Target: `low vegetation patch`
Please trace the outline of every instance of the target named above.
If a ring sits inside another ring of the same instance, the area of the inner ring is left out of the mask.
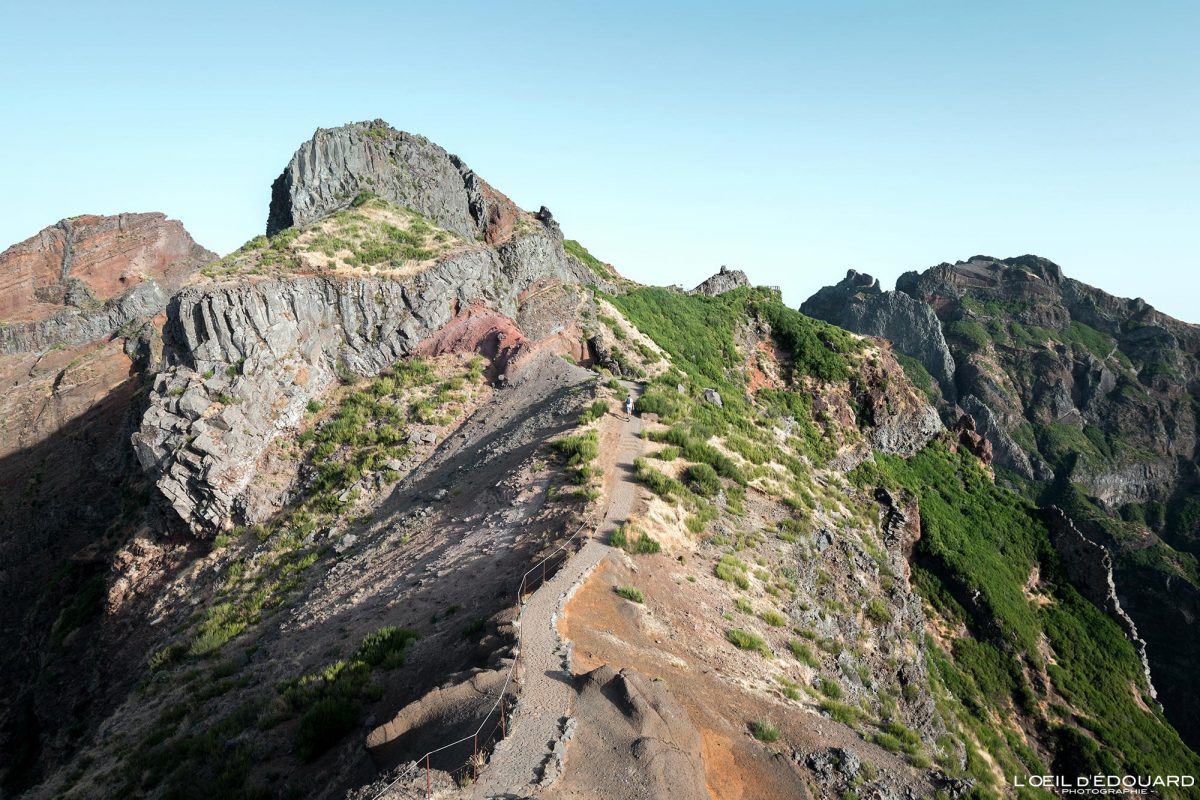
[[[778,727],[772,722],[768,720],[754,720],[750,725],[751,732],[755,739],[767,743],[776,742],[780,737],[780,732]]]
[[[636,587],[627,585],[615,587],[615,592],[620,596],[625,599],[639,604],[644,603],[645,599],[644,593]]]
[[[731,628],[726,631],[726,639],[740,649],[755,651],[766,657],[771,657],[772,653],[766,641],[759,636],[737,628]]]
[[[619,548],[633,555],[647,555],[661,552],[661,544],[647,534],[628,525],[621,525],[610,534],[609,544],[614,547]]]

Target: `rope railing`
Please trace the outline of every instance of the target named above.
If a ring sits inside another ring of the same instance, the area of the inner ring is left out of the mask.
[[[472,733],[428,752],[409,764],[370,800],[378,800],[399,783],[414,776],[423,764],[426,775],[426,798],[432,795],[430,759],[435,755],[468,742],[473,742],[473,753],[465,765],[449,772],[460,784],[468,768],[472,770],[472,779],[477,777],[480,760],[480,735],[495,712],[500,711],[499,720],[483,740],[485,747],[494,741],[498,742],[507,735],[507,711],[504,700],[522,654],[520,639],[520,623],[523,617],[528,595],[536,590],[531,580],[537,581],[536,588],[543,586],[554,573],[549,570],[549,563],[561,554],[564,561],[569,557],[565,552],[572,543],[580,539],[587,523],[580,525],[572,535],[537,562],[522,576],[517,593],[519,608],[517,619],[518,637],[515,657],[510,665],[495,702],[485,715],[478,728]],[[498,739],[494,739],[497,729],[502,734]]]

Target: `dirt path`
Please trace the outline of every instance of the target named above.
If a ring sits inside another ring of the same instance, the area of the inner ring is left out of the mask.
[[[557,620],[569,598],[611,550],[603,544],[609,533],[629,517],[636,495],[632,462],[641,453],[640,420],[632,416],[622,422],[609,488],[607,512],[595,535],[547,584],[537,590],[525,605],[520,622],[520,646],[524,663],[524,680],[510,735],[497,745],[490,762],[468,794],[473,798],[523,797],[535,790],[544,780],[557,774],[565,748],[564,730],[576,692],[571,676],[569,644],[558,633]],[[625,385],[636,392],[632,384]]]

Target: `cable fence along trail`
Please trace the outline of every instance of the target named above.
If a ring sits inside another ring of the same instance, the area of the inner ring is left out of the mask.
[[[592,538],[592,533],[581,526],[522,576],[517,588],[519,608],[516,623],[518,635],[515,657],[489,710],[473,733],[434,749],[404,766],[372,800],[395,797],[432,796],[436,792],[462,787],[464,797],[483,798],[526,795],[549,777],[562,757],[564,727],[575,691],[570,679],[569,645],[561,641],[555,624],[570,594],[609,552],[609,548]],[[632,462],[641,453],[640,420],[628,414],[622,426],[608,508],[597,533],[603,537],[628,519],[635,495]],[[462,748],[462,765],[450,770],[436,768],[432,763],[440,753],[443,763],[455,748]],[[521,692],[514,701],[512,692],[519,670]]]
[[[476,729],[463,737],[431,750],[402,768],[371,800],[381,800],[398,787],[407,786],[423,772],[425,795],[432,796],[435,772],[447,775],[459,786],[475,780],[487,760],[485,754],[507,735],[515,705],[507,699],[519,668],[524,668],[524,649],[520,634],[532,596],[549,581],[553,580],[559,570],[591,536],[584,525],[580,525],[574,533],[525,572],[518,585],[517,596],[520,609],[517,619],[518,639],[516,654],[492,705]],[[451,770],[437,769],[431,766],[434,757],[445,752],[464,747],[470,747],[470,753],[459,767]]]

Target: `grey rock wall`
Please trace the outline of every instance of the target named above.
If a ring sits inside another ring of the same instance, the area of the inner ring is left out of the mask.
[[[167,369],[156,377],[149,407],[133,440],[137,456],[172,506],[197,534],[229,527],[240,510],[240,496],[254,476],[258,458],[276,435],[298,423],[309,400],[327,390],[341,370],[370,377],[409,353],[468,304],[480,302],[506,315],[516,315],[522,293],[539,281],[576,282],[579,278],[565,258],[557,228],[544,228],[494,249],[483,245],[446,260],[422,272],[399,279],[298,276],[187,287],[171,300],[165,332]]]

